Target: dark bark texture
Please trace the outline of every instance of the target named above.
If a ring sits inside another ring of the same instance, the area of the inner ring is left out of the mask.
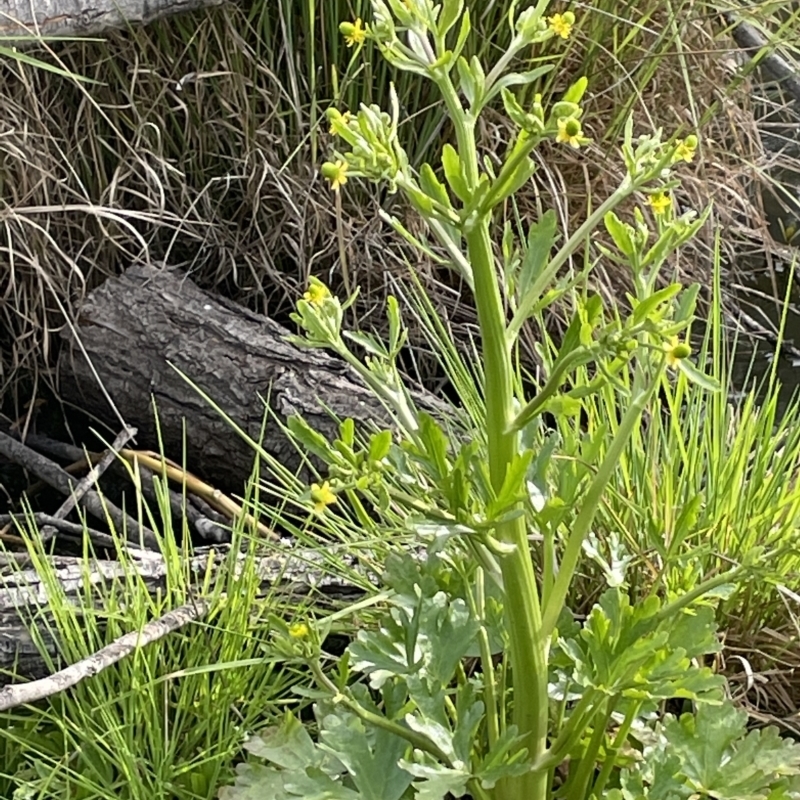
[[[78,342],[67,333],[68,344],[59,362],[59,389],[64,400],[105,421],[114,431],[122,426],[114,406],[127,424],[138,428],[137,446],[158,449],[159,444],[153,407],[157,408],[158,428],[166,455],[181,463],[185,435],[187,468],[228,491],[239,492],[253,467],[255,452],[183,376],[187,378],[252,438],[259,440],[267,400],[282,419],[297,412],[322,433],[332,434],[337,427],[325,407],[341,418],[351,417],[358,423],[388,421],[385,410],[348,366],[320,351],[298,348],[284,340],[288,332],[275,322],[229,302],[206,294],[184,275],[168,269],[135,266],[118,278],[111,279],[92,293],[81,310],[76,328]],[[272,420],[261,443],[268,452],[291,469],[300,463],[295,449]]]

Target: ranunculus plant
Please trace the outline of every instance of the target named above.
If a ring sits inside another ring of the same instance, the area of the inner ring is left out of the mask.
[[[361,47],[368,38],[389,63],[435,85],[451,124],[454,140],[443,145],[440,163],[412,167],[404,149],[401,111],[392,91],[386,109],[373,105],[328,114],[337,149],[321,171],[335,192],[357,178],[382,183],[401,195],[424,221],[429,240],[420,242],[398,219],[386,217],[402,236],[449,263],[470,288],[477,308],[482,352],[479,411],[464,425],[419,409],[396,363],[407,338],[397,300],[388,300],[388,341],[343,329],[343,306],[322,282],[313,278],[295,314],[303,346],[328,348],[350,364],[383,402],[396,424],[386,431],[358,432],[349,420],[331,443],[297,417],[288,426],[300,444],[327,464],[327,476],[300,498],[322,523],[346,504],[366,526],[402,518],[417,534],[424,552],[390,556],[382,579],[388,601],[377,626],[362,629],[331,672],[324,649],[325,623],[277,621],[276,645],[285,658],[309,666],[315,685],[316,739],[295,719],[250,741],[247,747],[269,765],[246,764],[227,797],[333,798],[337,800],[464,797],[522,800],[605,798],[796,797],[798,752],[771,734],[744,740],[744,720],[722,697],[723,680],[711,672],[705,658],[717,650],[712,597],[737,574],[717,575],[675,597],[655,587],[632,599],[625,579],[630,560],[619,539],[593,531],[593,520],[624,449],[663,379],[682,373],[704,390],[714,386],[691,361],[687,335],[698,291],[660,280],[667,258],[698,231],[706,216],[674,212],[675,169],[695,156],[696,136],[664,141],[660,132],[635,138],[629,121],[620,150],[626,173],[620,185],[572,232],[561,230],[554,212],[545,212],[516,243],[507,227],[499,249],[498,212],[535,173],[534,151],[543,141],[580,150],[586,146],[582,104],[588,80],[580,78],[548,105],[534,89],[551,67],[543,58],[573,33],[574,13],[549,13],[547,0],[522,10],[510,3],[511,45],[491,66],[465,54],[471,22],[462,0],[372,0],[372,18],[341,24],[348,46]],[[572,320],[556,351],[542,348],[545,375],[531,395],[525,392],[517,347],[519,334],[556,301],[572,308]],[[626,312],[605,309],[600,297],[584,290],[586,273],[575,274],[571,257],[581,249],[584,265],[599,257],[631,270],[634,289]],[[618,418],[594,421],[568,454],[542,424],[542,415],[576,415],[584,398],[598,390],[615,393]],[[583,556],[600,562],[607,585],[586,619],[577,620],[570,609],[570,589]],[[476,131],[486,107],[502,105],[515,131],[499,162],[481,156]],[[697,712],[675,719],[661,713],[667,699],[693,702]],[[639,199],[627,222],[614,213],[621,203]],[[603,227],[606,245],[592,238]]]

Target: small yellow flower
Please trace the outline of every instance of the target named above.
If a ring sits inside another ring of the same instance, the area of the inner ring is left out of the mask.
[[[558,35],[563,39],[568,39],[572,31],[575,21],[575,15],[571,12],[565,12],[564,14],[558,13],[548,18],[549,27],[557,37]]]
[[[583,133],[580,121],[573,117],[558,119],[558,132],[555,140],[560,143],[565,143],[576,149],[580,148],[583,138]]]
[[[668,194],[662,191],[660,191],[648,196],[647,201],[648,205],[650,205],[656,215],[663,215],[671,205],[672,201]]]
[[[363,23],[361,18],[357,18],[354,23],[345,23],[342,27],[345,40],[347,46],[352,47],[356,45],[362,45],[366,38],[367,28]]]
[[[306,638],[309,634],[309,628],[304,622],[295,622],[290,625],[288,631],[290,637],[296,639],[301,639]]]
[[[332,296],[327,286],[318,281],[314,281],[309,286],[308,290],[304,293],[303,298],[304,300],[317,307],[321,307],[326,300]]]
[[[691,347],[686,343],[681,341],[677,336],[673,336],[670,340],[664,343],[663,348],[666,355],[666,362],[669,368],[673,368],[677,366],[678,362],[688,357],[691,353]]]
[[[311,499],[314,504],[314,511],[319,514],[323,513],[328,506],[337,502],[337,498],[335,494],[331,489],[328,481],[324,481],[322,485],[314,483],[311,487]]]
[[[338,191],[340,187],[347,183],[347,177],[348,165],[346,161],[340,159],[335,162],[327,162],[322,165],[321,171],[324,178],[328,180],[333,191]]]
[[[696,136],[690,134],[686,139],[678,141],[673,156],[673,164],[679,161],[683,161],[687,163],[691,163],[695,155],[698,142]]]
[[[342,114],[337,116],[335,120],[331,124],[328,132],[332,135],[337,135],[337,127],[336,123],[340,123],[346,126],[351,122],[352,116],[351,112],[347,111]]]

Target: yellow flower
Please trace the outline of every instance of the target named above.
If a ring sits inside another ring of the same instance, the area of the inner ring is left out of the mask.
[[[332,135],[337,135],[337,127],[336,123],[340,123],[347,127],[352,118],[351,112],[347,111],[340,115],[337,115],[335,119],[331,123],[331,125],[328,132]]]
[[[664,193],[662,190],[648,196],[647,201],[648,205],[650,205],[656,215],[663,215],[671,205],[672,201],[668,194]]]
[[[336,494],[331,489],[328,481],[324,481],[322,485],[314,483],[311,487],[311,498],[314,504],[314,511],[317,513],[323,513],[328,506],[337,502]]]
[[[361,18],[357,18],[354,23],[343,23],[340,29],[344,35],[345,40],[347,47],[352,47],[356,45],[361,45],[366,40],[367,29],[364,25]]]
[[[288,631],[290,638],[300,639],[305,638],[309,635],[309,628],[304,622],[295,622],[290,625]]]
[[[332,296],[329,290],[325,285],[318,281],[313,281],[309,286],[308,290],[304,293],[303,298],[304,300],[317,307],[321,307],[326,300]]]
[[[666,362],[669,368],[673,368],[677,366],[678,362],[688,357],[691,353],[691,347],[686,343],[681,341],[677,336],[673,336],[670,340],[664,343],[663,348],[666,355]]]
[[[672,158],[673,164],[682,161],[689,163],[693,160],[696,150],[698,142],[696,136],[690,134],[686,139],[678,141]]]
[[[583,139],[583,134],[581,124],[579,120],[573,117],[558,119],[558,131],[556,141],[560,143],[566,143],[576,149],[580,147]]]
[[[348,165],[346,161],[340,159],[335,162],[327,162],[322,165],[321,171],[324,178],[328,180],[331,186],[332,190],[336,191],[347,182],[347,175]]]
[[[548,18],[549,27],[557,37],[558,35],[563,39],[567,39],[570,35],[575,22],[575,15],[571,12],[566,12],[563,14],[558,13]]]

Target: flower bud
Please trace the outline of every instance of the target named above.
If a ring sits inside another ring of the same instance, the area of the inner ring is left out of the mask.
[[[581,116],[582,110],[579,105],[573,102],[565,101],[557,101],[552,108],[552,115],[555,118],[572,117],[576,118]]]

